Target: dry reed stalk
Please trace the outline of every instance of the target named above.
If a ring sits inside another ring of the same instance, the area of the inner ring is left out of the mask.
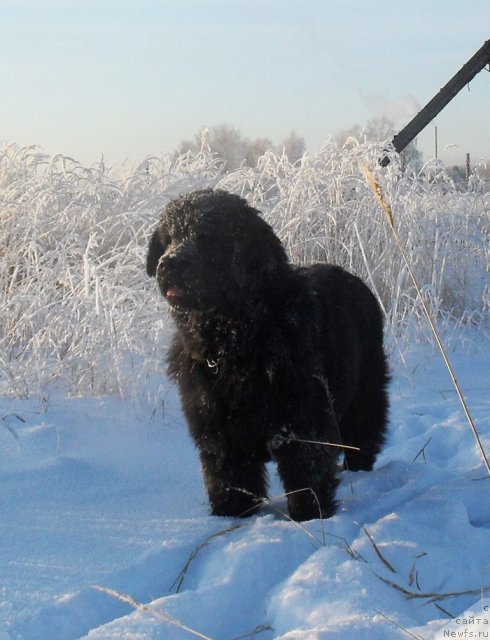
[[[369,168],[364,163],[359,163],[360,169],[379,203],[385,215],[410,277],[422,306],[423,311],[442,357],[469,425],[471,429],[481,455],[484,465],[489,477],[490,475],[490,464],[475,423],[472,417],[459,384],[455,373],[437,329],[425,301],[420,287],[412,269],[404,248],[400,237],[395,227],[392,210],[391,206],[384,196],[381,186],[379,182]]]
[[[323,526],[324,519],[321,516],[321,507],[316,493],[310,488],[305,488],[292,491],[277,495],[270,498],[265,498],[257,496],[243,488],[233,487],[234,490],[242,492],[252,496],[259,502],[252,507],[243,512],[240,516],[244,516],[256,510],[262,505],[269,507],[276,513],[292,523],[315,542],[316,545],[321,546],[325,546],[325,532]],[[322,532],[323,542],[320,541],[299,522],[292,519],[289,514],[276,506],[272,501],[305,491],[311,492],[317,502],[319,515],[318,518],[322,524]]]
[[[450,618],[453,619],[457,617],[452,614],[446,609],[439,604],[438,603],[434,603],[434,606]]]
[[[273,631],[273,627],[268,624],[264,624],[262,625],[258,625],[256,628],[249,632],[244,635],[234,638],[232,639],[235,640],[245,640],[246,638],[250,638],[255,636],[266,631]]]
[[[414,634],[410,631],[388,616],[376,609],[374,609],[375,613],[376,613],[401,630],[406,633],[409,637],[415,638],[417,640],[426,640],[422,637]]]
[[[383,563],[391,572],[396,574],[397,572],[395,569],[383,555],[374,540],[365,527],[362,527],[364,532],[370,541],[376,553],[379,558]]]
[[[352,550],[345,539],[325,531],[323,525],[323,519],[319,517],[322,523],[322,540],[318,540],[310,531],[300,523],[294,520],[284,511],[276,506],[273,501],[301,491],[311,491],[311,489],[301,489],[296,491],[286,493],[269,498],[261,500],[261,504],[267,506],[293,524],[309,537],[315,544],[315,546],[326,546],[326,536],[334,537],[343,541],[349,554],[356,559],[358,558]],[[183,567],[169,589],[171,592],[175,588],[175,594],[179,592],[191,564],[201,551],[204,548],[217,538],[247,526],[246,524],[237,524],[212,534],[194,548],[188,557]],[[248,511],[254,511],[258,505]]]
[[[413,462],[415,462],[421,454],[422,456],[425,463],[426,461],[425,454],[425,450],[427,446],[428,446],[432,439],[432,437],[430,437],[419,451],[412,461]]]
[[[92,585],[92,589],[96,590],[127,604],[134,608],[136,610],[148,613],[157,619],[177,627],[203,640],[212,640],[214,639],[186,625],[179,620],[164,612],[155,610],[137,601],[127,594],[123,594],[115,590],[98,585]]]
[[[230,527],[212,534],[206,538],[203,542],[196,546],[189,556],[182,569],[179,574],[170,587],[169,591],[175,588],[175,593],[178,593],[182,585],[190,565],[197,556],[201,550],[217,538],[225,535],[238,529],[247,526],[243,524],[237,524]]]
[[[486,587],[456,592],[434,593],[436,592],[414,592],[398,584],[375,573],[375,575],[383,582],[404,595],[409,600],[417,599],[422,600],[426,600],[430,603],[435,603],[442,600],[464,596],[476,596],[481,595],[490,591],[490,587]]]
[[[285,436],[277,435],[273,437],[273,441],[282,442],[297,442],[310,444],[314,444],[337,448],[346,449],[357,451],[362,451],[359,447],[328,442],[318,441],[298,438],[293,436]]]
[[[321,546],[326,546],[324,524],[324,520],[321,515],[321,510],[320,503],[316,494],[311,487],[288,492],[263,501],[265,504],[284,517],[302,531],[316,543]],[[322,542],[321,542],[299,522],[292,519],[289,514],[280,509],[273,504],[272,500],[298,493],[308,491],[312,493],[318,506],[319,516],[319,520],[321,521],[322,531]]]

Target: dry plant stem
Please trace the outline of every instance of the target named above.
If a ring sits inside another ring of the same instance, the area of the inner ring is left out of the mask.
[[[413,634],[413,633],[401,625],[396,621],[376,609],[374,609],[375,613],[376,613],[404,632],[410,637],[414,638],[417,640],[425,640],[424,638],[418,635]]]
[[[400,592],[409,600],[415,599],[426,600],[430,603],[435,603],[439,601],[462,596],[477,596],[490,591],[490,587],[486,587],[477,589],[455,592],[438,593],[416,592],[410,590],[400,585],[377,574],[375,574],[380,580],[389,586]]]
[[[262,625],[260,625],[250,632],[244,635],[235,638],[232,640],[244,640],[251,637],[257,636],[257,635],[266,631],[273,631],[273,629],[270,625],[266,624]]]
[[[272,508],[278,513],[282,515],[305,533],[318,544],[321,546],[326,546],[324,524],[324,520],[321,515],[321,509],[319,501],[317,496],[315,492],[310,488],[306,488],[285,493],[281,496],[276,496],[276,498],[281,497],[286,497],[293,494],[301,492],[308,491],[312,493],[318,506],[319,518],[321,522],[322,530],[322,544],[302,525],[298,522],[294,520],[286,513],[279,509],[272,503],[271,499],[264,500],[264,503],[268,505]]]
[[[425,454],[425,450],[427,446],[428,446],[432,439],[432,437],[430,437],[417,454],[412,461],[413,462],[415,462],[418,458],[418,457],[422,455],[424,462],[426,461]]]
[[[212,534],[196,546],[189,555],[179,574],[170,586],[169,592],[175,589],[175,593],[179,593],[190,566],[202,550],[215,539],[247,526],[246,524],[237,524]],[[304,526],[292,519],[289,515],[277,507],[272,503],[272,499],[264,499],[261,503],[268,506],[277,513],[291,522],[310,538],[315,542],[315,546],[325,546],[325,535],[332,535],[325,532],[323,526],[323,519],[322,522],[322,528],[323,544],[311,533]],[[275,496],[275,498],[285,497],[289,494],[284,494],[281,496]],[[342,539],[349,549],[349,545],[343,537]],[[305,491],[305,489],[301,489],[298,491]]]
[[[196,630],[191,628],[184,624],[182,622],[166,613],[159,611],[157,611],[135,600],[130,596],[108,588],[98,585],[92,585],[93,589],[106,594],[131,606],[136,610],[147,613],[162,621],[177,627],[203,640],[214,640],[209,636],[203,634]]]
[[[170,587],[169,591],[175,588],[175,593],[178,593],[182,585],[190,565],[202,549],[212,542],[215,538],[223,536],[238,529],[247,526],[244,524],[237,524],[225,529],[214,533],[209,536],[192,551],[179,574]]]
[[[217,538],[247,526],[246,524],[237,524],[212,534],[196,546],[190,554],[181,570],[169,589],[169,591],[175,590],[175,594],[179,592],[191,564],[198,555],[200,551]],[[310,531],[299,522],[295,521],[285,512],[274,505],[273,500],[280,498],[286,497],[292,493],[296,493],[302,491],[310,491],[310,489],[303,489],[276,496],[270,499],[263,499],[262,504],[267,505],[277,513],[287,519],[309,537],[315,544],[315,546],[326,546],[326,535],[331,536],[342,540],[346,546],[349,554],[356,557],[345,539],[326,532],[324,529],[323,519],[320,518],[322,526],[322,541],[318,540]],[[251,511],[257,509],[254,506]]]
[[[255,495],[254,497],[258,499],[262,505],[266,505],[272,509],[278,514],[288,520],[314,541],[317,546],[325,546],[325,533],[323,524],[324,520],[321,516],[321,507],[315,492],[310,488],[303,488],[274,496],[271,498],[261,498]],[[317,502],[319,515],[318,518],[322,524],[322,535],[323,541],[321,542],[312,534],[299,522],[292,519],[288,513],[278,508],[272,501],[298,493],[304,492],[306,491],[311,492]],[[244,516],[251,512],[255,511],[260,505],[260,503],[243,512],[241,515]],[[251,492],[241,489],[235,487],[234,489],[248,494],[249,495],[253,495]]]
[[[276,435],[274,439],[278,441],[285,442],[298,442],[310,444],[316,444],[330,447],[360,451],[362,450],[359,447],[327,442],[319,441],[297,438],[298,437]]]
[[[368,532],[364,526],[363,530],[370,541],[376,553],[379,558],[383,563],[391,572],[396,574],[397,572],[394,568],[385,557],[384,557],[379,548],[372,537]]]
[[[400,237],[396,230],[394,223],[391,206],[386,200],[382,192],[381,186],[373,174],[366,165],[361,163],[360,168],[377,199],[386,217],[408,272],[410,278],[416,290],[425,315],[454,387],[481,454],[482,459],[488,474],[490,477],[490,464],[475,424],[463,395],[455,373],[448,357],[446,351],[422,294],[420,287],[414,274],[406,254]]]
[[[439,604],[438,603],[434,603],[434,606],[450,618],[453,619],[456,617],[453,615],[446,609]]]

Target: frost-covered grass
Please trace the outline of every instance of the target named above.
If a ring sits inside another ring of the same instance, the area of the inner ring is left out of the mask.
[[[376,166],[381,148],[349,141],[342,150],[328,143],[319,153],[307,155],[293,166],[286,157],[268,153],[260,159],[256,168],[243,168],[226,174],[219,160],[205,151],[173,158],[149,157],[136,167],[107,168],[101,163],[88,168],[65,156],[46,157],[38,148],[5,148],[0,155],[0,393],[22,396],[43,392],[53,380],[62,380],[72,395],[117,393],[129,399],[148,398],[156,405],[160,390],[152,387],[153,374],[161,369],[168,316],[144,268],[147,239],[163,205],[171,198],[196,188],[210,187],[223,188],[242,195],[263,212],[285,244],[292,260],[305,263],[319,260],[337,263],[365,278],[378,295],[386,312],[388,345],[403,353],[407,336],[412,340],[425,340],[426,331],[417,297],[389,229],[359,168],[359,161],[369,165],[377,176],[392,207],[397,227],[432,312],[443,328],[473,324],[483,329],[489,312],[488,265],[490,261],[490,193],[480,193],[476,182],[468,193],[458,192],[440,165],[427,164],[417,176],[401,173],[395,158],[387,170]]]

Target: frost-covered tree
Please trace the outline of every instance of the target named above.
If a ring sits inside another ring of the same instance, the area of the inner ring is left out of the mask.
[[[211,150],[226,161],[226,168],[230,171],[239,167],[246,158],[249,144],[243,137],[239,129],[225,124],[221,124],[213,127],[209,130],[208,144]]]
[[[245,164],[251,167],[255,167],[259,158],[264,155],[267,151],[271,150],[275,147],[269,138],[258,138],[248,142],[247,154],[245,158]]]
[[[261,137],[254,139],[250,139],[243,136],[240,130],[227,124],[221,124],[209,128],[205,127],[191,140],[184,140],[178,148],[177,155],[190,151],[197,152],[204,148],[217,155],[225,161],[227,172],[233,171],[243,165],[251,167],[255,167],[259,158],[269,151],[281,154],[285,152],[292,164],[305,153],[305,140],[292,131],[282,144],[274,145],[269,138]]]
[[[225,161],[227,171],[232,171],[238,168],[243,163],[247,156],[249,143],[243,137],[241,133],[237,128],[225,124],[222,124],[208,128],[204,126],[199,133],[194,136],[194,140],[186,140],[181,143],[177,152],[177,156],[188,151],[197,152],[204,148],[216,154]]]
[[[371,119],[363,126],[357,124],[347,130],[342,131],[334,138],[340,148],[349,143],[349,141],[355,140],[361,143],[368,142],[382,142],[391,140],[397,131],[394,122],[385,116]],[[401,153],[402,167],[404,170],[411,169],[419,169],[422,163],[422,153],[416,148],[416,141],[412,141]]]
[[[291,131],[290,135],[286,138],[282,144],[282,146],[290,162],[293,163],[300,159],[304,154],[306,150],[305,139],[297,135],[294,131]]]

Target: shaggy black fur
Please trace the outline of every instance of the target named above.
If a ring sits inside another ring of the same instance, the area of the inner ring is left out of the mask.
[[[300,520],[331,516],[335,512],[336,464],[340,449],[310,441],[338,443],[360,447],[360,452],[344,450],[346,466],[351,470],[370,469],[384,440],[388,406],[386,390],[387,368],[383,350],[382,317],[374,296],[361,280],[336,266],[321,264],[300,268],[289,264],[283,247],[269,225],[243,199],[223,191],[202,190],[169,202],[150,242],[147,260],[147,274],[156,276],[160,290],[170,304],[177,329],[168,356],[169,374],[176,380],[190,431],[199,451],[203,475],[213,514],[231,516],[248,515],[267,496],[266,460],[275,459],[286,492],[290,517]]]

